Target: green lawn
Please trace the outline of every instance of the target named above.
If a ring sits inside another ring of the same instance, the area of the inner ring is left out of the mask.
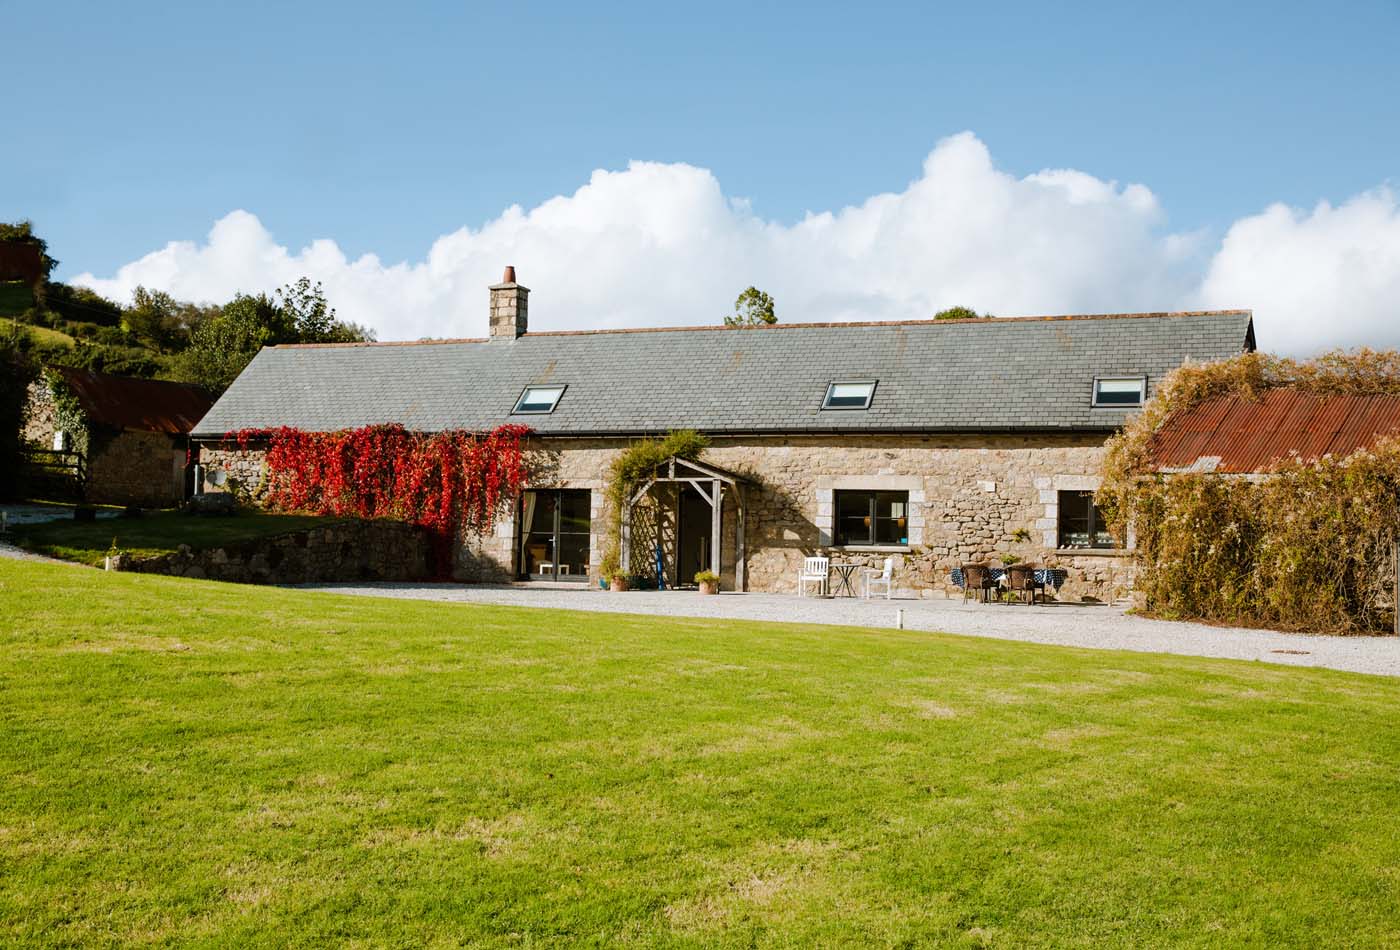
[[[907,632],[651,618],[371,600],[0,560],[0,944],[195,943],[213,946],[535,944],[748,945],[752,944],[1358,946],[1400,942],[1400,681],[1326,671],[1059,648]]]
[[[115,541],[118,548],[137,556],[154,556],[174,552],[181,543],[196,549],[210,548],[331,523],[328,519],[313,515],[292,515],[242,509],[232,517],[192,516],[168,510],[146,513],[140,518],[101,519],[93,522],[77,522],[70,518],[34,525],[16,526],[13,530],[16,543],[25,548],[69,560],[98,566]]]

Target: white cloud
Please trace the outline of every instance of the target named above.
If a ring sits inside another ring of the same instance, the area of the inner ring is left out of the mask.
[[[514,205],[479,229],[465,228],[437,239],[424,261],[386,265],[372,254],[349,261],[332,240],[319,240],[296,252],[280,245],[253,214],[236,210],[217,222],[204,243],[176,242],[122,267],[106,280],[85,273],[74,281],[124,300],[138,284],[160,287],[182,298],[217,302],[242,291],[268,290],[306,275],[322,281],[342,317],[375,327],[381,339],[483,335],[486,327],[486,289],[509,263],[532,289],[531,326],[535,330],[716,323],[741,289],[753,283],[774,295],[783,321],[925,318],[944,306],[962,304],[1001,314],[1115,311],[1209,305],[1255,307],[1263,345],[1305,347],[1370,339],[1400,277],[1400,216],[1388,190],[1362,196],[1338,209],[1321,207],[1307,217],[1278,207],[1234,225],[1213,262],[1200,234],[1167,233],[1158,200],[1146,186],[1105,181],[1080,171],[1055,168],[1019,178],[996,169],[986,147],[970,132],[941,141],[925,161],[920,176],[900,193],[875,195],[858,206],[810,215],[790,226],[755,217],[747,202],[726,196],[712,172],[684,164],[632,162],[625,171],[595,171],[586,186],[527,210]],[[1306,319],[1323,302],[1347,305],[1355,316],[1342,321]]]
[[[1241,219],[1230,228],[1205,277],[1199,299],[1206,307],[1251,306],[1256,312],[1256,329],[1264,348],[1285,353],[1309,353],[1320,348],[1365,345],[1378,348],[1400,347],[1400,206],[1392,189],[1384,187],[1361,194],[1335,208],[1324,201],[1309,214],[1277,203],[1259,214]]]

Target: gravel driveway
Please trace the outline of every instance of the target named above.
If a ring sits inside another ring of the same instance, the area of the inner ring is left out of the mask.
[[[756,593],[704,596],[691,591],[635,591],[622,594],[572,587],[375,583],[303,585],[303,589],[369,596],[655,615],[829,624],[870,627],[896,627],[902,617],[904,628],[1057,645],[1258,661],[1297,666],[1311,666],[1400,677],[1400,638],[1309,635],[1151,620],[1126,614],[1122,608],[1100,605],[989,605],[956,601],[823,599]]]

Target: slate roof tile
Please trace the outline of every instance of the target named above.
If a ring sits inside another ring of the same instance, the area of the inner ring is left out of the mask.
[[[1150,393],[1166,373],[1188,360],[1200,362],[1234,356],[1253,344],[1249,311],[873,324],[792,324],[746,330],[716,327],[585,333],[528,333],[517,340],[275,347],[262,350],[195,428],[195,435],[214,439],[236,429],[286,426],[325,431],[391,422],[427,431],[455,428],[485,430],[506,422],[523,422],[545,435],[637,434],[691,427],[715,434],[860,431],[1108,430],[1121,425],[1131,411],[1090,407],[1092,380],[1100,375],[1146,375]],[[879,380],[871,411],[822,411],[820,402],[833,379],[873,379]],[[547,415],[510,415],[524,386],[544,382],[568,384],[555,412]]]

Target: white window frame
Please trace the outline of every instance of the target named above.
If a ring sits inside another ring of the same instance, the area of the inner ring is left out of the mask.
[[[1092,408],[1120,409],[1141,407],[1145,404],[1147,396],[1147,376],[1138,376],[1125,375],[1121,376],[1096,376],[1093,382],[1092,397]],[[1139,397],[1137,403],[1115,402],[1100,402],[1100,385],[1105,382],[1136,382],[1139,387]]]
[[[867,411],[873,403],[873,399],[879,380],[867,379],[844,379],[831,381],[828,385],[821,406],[822,411]],[[829,404],[836,386],[869,386],[869,392],[863,405],[855,406],[833,406]]]
[[[512,411],[511,415],[530,415],[549,414],[554,411],[567,388],[567,385],[545,384],[532,384],[524,387]],[[524,408],[528,396],[535,391],[555,391],[556,394],[547,408]]]

